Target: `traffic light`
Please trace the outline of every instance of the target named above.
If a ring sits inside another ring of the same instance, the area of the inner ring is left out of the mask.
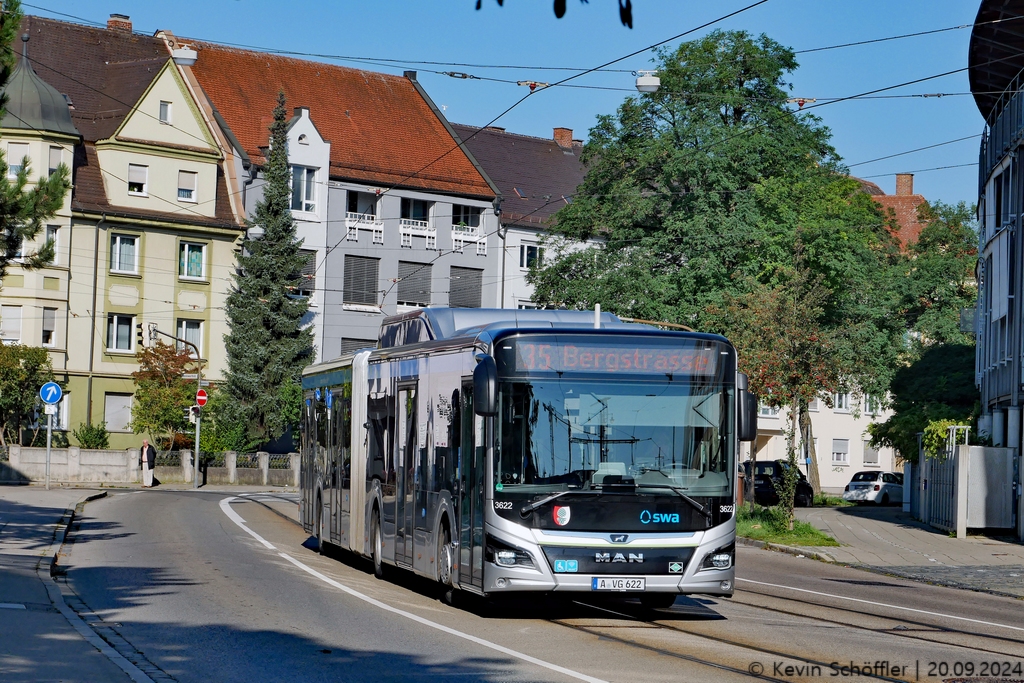
[[[191,424],[195,424],[200,414],[201,410],[200,406],[194,405],[188,409],[187,414],[188,419]]]
[[[136,325],[136,338],[137,346],[141,348],[145,346],[144,342],[143,331],[143,323],[139,321]]]

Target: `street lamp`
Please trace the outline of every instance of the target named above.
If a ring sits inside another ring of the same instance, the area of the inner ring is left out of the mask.
[[[250,240],[259,240],[263,238],[265,234],[265,230],[262,226],[254,224],[246,230],[246,237]]]
[[[657,92],[660,86],[660,79],[657,75],[657,71],[651,70],[641,71],[635,72],[636,76],[636,87],[639,92],[644,93],[652,93]]]

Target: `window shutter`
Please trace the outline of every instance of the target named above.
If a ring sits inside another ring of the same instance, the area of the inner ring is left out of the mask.
[[[377,340],[372,340],[349,338],[342,338],[341,343],[340,354],[344,354],[354,352],[360,349],[369,348],[375,348],[377,344]]]
[[[870,446],[870,441],[864,440],[864,456],[863,460],[864,464],[878,464],[878,450]]]
[[[129,164],[128,177],[128,183],[140,183],[144,185],[147,181],[147,175],[148,167],[140,165]]]
[[[0,309],[0,329],[4,340],[20,341],[21,337],[21,306],[3,306]]]
[[[23,160],[29,153],[29,145],[24,143],[8,143],[8,156],[6,161],[12,172],[16,172],[20,170],[23,164]]]
[[[399,304],[413,306],[428,306],[431,301],[431,266],[427,264],[399,261],[398,268],[397,300]]]
[[[450,272],[449,307],[481,308],[482,270],[452,266]]]
[[[179,189],[196,190],[196,180],[197,174],[194,172],[179,170],[178,177],[178,185]]]
[[[832,453],[841,453],[845,454],[849,452],[849,439],[833,439]]]
[[[105,394],[104,407],[104,421],[106,422],[108,431],[117,432],[125,432],[131,430],[131,423],[132,395],[118,394]]]
[[[378,306],[378,279],[379,259],[349,255],[345,255],[343,303]]]
[[[56,309],[52,308],[43,308],[42,327],[43,331],[47,331],[51,332],[55,331],[55,321]]]
[[[53,173],[62,162],[62,147],[55,147],[51,146],[49,149],[49,162],[48,167],[49,173]]]

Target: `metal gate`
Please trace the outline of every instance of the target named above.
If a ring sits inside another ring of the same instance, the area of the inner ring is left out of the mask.
[[[955,454],[946,452],[943,458],[923,458],[922,477],[922,486],[924,494],[922,501],[923,519],[929,524],[946,531],[956,531],[957,495],[957,458]]]

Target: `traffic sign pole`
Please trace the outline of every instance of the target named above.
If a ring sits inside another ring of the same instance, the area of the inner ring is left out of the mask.
[[[55,382],[50,381],[45,383],[40,387],[39,396],[45,404],[45,413],[47,417],[47,443],[46,450],[45,483],[46,490],[50,490],[50,474],[51,454],[52,432],[53,416],[56,412],[56,404],[61,400],[63,392],[60,386]]]
[[[47,419],[47,429],[46,452],[46,490],[50,490],[50,475],[51,453],[53,415],[55,411],[50,409],[56,407],[51,405],[46,405]]]

